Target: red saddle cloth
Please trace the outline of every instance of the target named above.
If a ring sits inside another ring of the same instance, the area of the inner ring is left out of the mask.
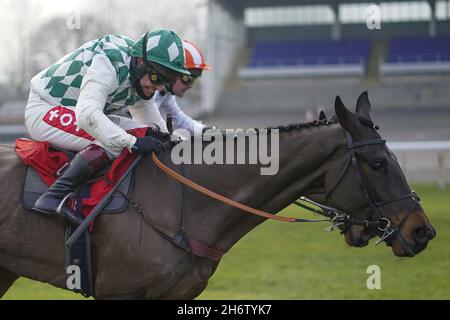
[[[45,183],[49,186],[56,180],[58,170],[69,161],[68,156],[63,152],[51,150],[51,146],[48,142],[42,141],[36,141],[20,138],[16,140],[16,151],[24,164],[34,168]],[[90,196],[82,200],[82,212],[87,217],[93,209],[112,188],[104,179],[100,179],[92,185]],[[107,179],[115,184],[121,177],[137,156],[131,153],[125,148],[121,155],[113,161],[110,169],[105,176]],[[138,128],[126,131],[138,137],[143,137],[147,132],[148,128]]]

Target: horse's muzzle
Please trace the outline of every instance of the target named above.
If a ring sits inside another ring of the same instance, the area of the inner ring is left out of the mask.
[[[393,240],[391,245],[393,253],[397,256],[402,257],[412,257],[418,254],[422,251],[427,247],[429,241],[436,237],[436,230],[428,223],[411,231],[410,237],[406,237],[400,234]]]

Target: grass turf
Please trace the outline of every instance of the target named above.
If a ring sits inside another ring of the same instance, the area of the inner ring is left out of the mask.
[[[197,299],[450,299],[450,214],[448,210],[450,203],[450,187],[442,191],[433,185],[421,185],[414,186],[422,200],[422,205],[437,232],[437,237],[430,242],[427,249],[414,258],[396,258],[384,244],[374,247],[375,239],[366,248],[352,248],[346,245],[343,238],[338,232],[326,233],[322,231],[327,224],[288,224],[271,221],[262,224],[239,241],[223,259],[209,283],[207,288]],[[81,295],[53,287],[49,285],[20,278],[2,299],[84,299]],[[368,289],[366,285],[367,278],[371,275],[366,272],[369,265],[378,265],[381,271],[381,289]],[[291,206],[281,214],[297,215],[297,207]]]

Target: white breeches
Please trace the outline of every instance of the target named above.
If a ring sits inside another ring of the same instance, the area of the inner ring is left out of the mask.
[[[96,144],[105,149],[111,158],[117,158],[124,150],[112,147],[107,148],[100,142],[92,137],[86,132],[78,127],[75,115],[74,107],[55,106],[42,99],[40,96],[31,90],[25,112],[25,124],[29,134],[34,139],[40,141],[47,141],[55,147],[76,152],[81,150],[91,144]],[[144,127],[146,126],[132,119],[119,116],[110,115],[108,118],[117,125],[126,130]]]

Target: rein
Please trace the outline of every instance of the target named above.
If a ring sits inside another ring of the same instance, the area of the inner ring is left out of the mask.
[[[221,202],[228,205],[244,211],[251,214],[263,217],[267,219],[277,220],[284,222],[317,222],[330,221],[327,219],[320,219],[316,220],[295,218],[293,217],[282,217],[250,207],[241,203],[235,201],[217,193],[206,188],[190,180],[174,171],[163,164],[159,160],[153,152],[152,159],[158,168],[181,183],[205,195]]]
[[[183,176],[185,167],[181,166],[182,175],[169,168],[158,159],[154,152],[151,156],[152,160],[159,169],[179,182],[183,185],[180,230],[175,233],[159,225],[148,217],[134,200],[130,199],[133,206],[155,230],[175,245],[197,256],[208,258],[218,262],[225,253],[207,246],[195,240],[188,238],[184,223],[185,219],[184,201],[185,195],[185,185],[213,199],[251,214],[268,219],[291,223],[300,222],[331,222],[331,226],[327,227],[324,231],[332,231],[339,228],[344,232],[352,225],[359,225],[367,229],[376,229],[380,238],[375,244],[385,241],[389,244],[395,237],[399,236],[400,240],[409,248],[406,241],[399,232],[410,215],[420,202],[420,200],[413,190],[410,194],[398,198],[380,202],[375,201],[363,177],[355,150],[360,147],[370,145],[384,145],[386,141],[381,139],[353,142],[350,134],[346,133],[347,137],[347,148],[350,156],[344,167],[333,186],[325,195],[327,200],[339,185],[348,169],[352,167],[355,169],[363,194],[368,203],[371,213],[370,219],[362,220],[355,219],[348,214],[339,210],[316,202],[305,197],[301,197],[292,203],[311,212],[327,217],[327,219],[307,219],[291,217],[281,217],[243,204],[228,198],[202,186]],[[414,204],[398,225],[394,226],[388,218],[381,216],[380,207],[407,199],[413,200]],[[309,203],[316,206],[322,210],[315,209],[301,202]],[[376,219],[372,220],[373,215]]]

